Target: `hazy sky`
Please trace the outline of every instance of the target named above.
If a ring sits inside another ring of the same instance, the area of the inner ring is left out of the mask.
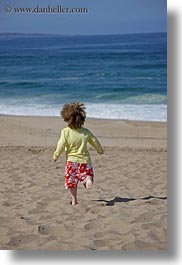
[[[167,18],[167,13],[166,0],[0,0],[0,33],[4,32],[17,33],[38,33],[73,34],[114,34],[152,32],[162,32],[167,30],[166,20]],[[79,14],[61,13],[43,13],[45,14],[37,13],[15,13],[14,8],[37,8],[37,4],[39,8],[47,8],[48,4],[52,8],[56,8],[58,5],[67,8],[88,8],[88,13]],[[6,14],[5,9],[10,12]]]

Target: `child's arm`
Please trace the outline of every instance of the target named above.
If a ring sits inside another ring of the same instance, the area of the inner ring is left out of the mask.
[[[64,132],[62,129],[60,138],[57,144],[57,147],[54,153],[53,154],[53,160],[56,161],[60,155],[65,149],[65,141]]]
[[[89,131],[89,135],[88,142],[94,147],[97,152],[97,153],[102,154],[104,153],[104,151],[100,143],[96,137]]]

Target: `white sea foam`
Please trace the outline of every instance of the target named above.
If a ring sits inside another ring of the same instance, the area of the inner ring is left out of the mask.
[[[88,103],[87,108],[88,117],[98,118],[119,119],[131,120],[150,121],[167,121],[167,106],[165,105],[144,105],[124,104],[89,104]]]
[[[167,105],[163,104],[147,104],[143,105],[127,104],[108,104],[104,103],[100,104],[94,103],[87,103],[86,105],[87,117],[93,118],[116,119],[134,120],[145,121],[167,121]],[[11,115],[17,115],[40,116],[59,116],[61,105],[55,105],[49,106],[51,105],[35,104],[27,104],[23,105],[11,103],[7,104],[7,103],[0,103],[0,114]]]

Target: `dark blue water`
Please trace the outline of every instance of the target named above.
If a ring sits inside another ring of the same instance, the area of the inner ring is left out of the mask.
[[[149,34],[112,35],[104,36],[70,36],[48,35],[16,35],[0,34],[0,114],[50,115],[59,115],[59,108],[66,102],[79,100],[86,103],[88,116],[93,117],[150,120],[166,120],[167,82],[166,78],[167,58],[167,37],[166,33]]]

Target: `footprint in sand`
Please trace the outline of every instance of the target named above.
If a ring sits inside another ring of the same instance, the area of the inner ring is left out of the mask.
[[[93,235],[95,239],[101,239],[105,238],[105,240],[116,242],[114,241],[120,241],[122,237],[123,236],[119,233],[115,231],[111,232],[113,231],[104,231],[102,232],[97,232],[93,234],[95,235]]]
[[[157,243],[152,243],[140,240],[137,240],[133,242],[130,242],[121,246],[121,249],[124,250],[165,250],[167,246],[165,242],[158,243],[156,244]]]
[[[18,247],[23,245],[24,248],[27,245],[32,244],[33,241],[37,242],[36,241],[38,240],[39,236],[37,235],[19,235],[15,237],[12,237],[8,243],[8,246],[13,247]]]
[[[106,241],[104,240],[94,240],[90,243],[90,247],[89,245],[90,249],[95,250],[101,247],[107,246],[106,245]]]
[[[153,212],[147,212],[145,213],[144,213],[138,216],[135,220],[131,222],[132,224],[135,223],[142,222],[143,223],[147,222],[151,222],[155,216]]]
[[[49,233],[49,232],[46,226],[40,225],[38,227],[38,231],[41,235],[42,234],[48,235]]]
[[[95,229],[96,225],[95,223],[91,222],[90,222],[84,225],[84,227],[85,230],[91,230]]]
[[[69,231],[69,229],[66,229],[64,224],[60,224],[55,226],[43,225],[39,225],[38,228],[38,232],[39,234],[48,235],[56,237],[65,238],[70,238],[72,236],[72,232]]]

